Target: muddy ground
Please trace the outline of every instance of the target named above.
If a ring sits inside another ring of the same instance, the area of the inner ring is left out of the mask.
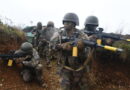
[[[9,67],[7,66],[7,62],[4,62],[0,61],[0,90],[61,90],[60,87],[60,78],[58,74],[57,73],[57,65],[55,61],[51,62],[51,68],[47,68],[47,67],[44,61],[43,63],[44,65],[43,70],[44,74],[43,74],[45,85],[45,87],[40,87],[36,82],[26,83],[23,81],[20,75],[20,69],[15,64],[13,67]],[[130,77],[129,66],[123,66],[125,65],[118,64],[115,66],[116,61],[112,64],[108,63],[106,66],[106,64],[102,65],[98,63],[95,62],[94,65],[96,65],[92,68],[94,69],[92,73],[92,71],[86,75],[88,78],[88,84],[90,89],[88,90],[130,90]],[[122,67],[122,69],[120,68],[121,67]],[[120,65],[120,67],[119,66]]]
[[[36,82],[26,83],[23,81],[20,75],[20,70],[15,64],[13,67],[9,67],[8,68],[7,63],[0,62],[0,90],[60,90],[59,81],[60,80],[57,74],[56,73],[56,66],[55,62],[53,62],[50,64],[54,67],[52,68],[47,68],[45,64],[44,63],[44,68],[43,70],[44,74],[43,74],[45,85],[45,87],[40,87]]]

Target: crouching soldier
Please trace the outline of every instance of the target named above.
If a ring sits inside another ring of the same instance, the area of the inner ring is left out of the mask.
[[[17,63],[21,62],[19,63],[22,64],[22,69],[21,73],[22,77],[25,82],[29,82],[33,80],[36,80],[39,84],[39,85],[43,86],[42,71],[42,64],[40,64],[40,58],[37,51],[33,48],[32,44],[27,42],[26,42],[22,43],[22,44],[19,50],[15,51],[16,56],[17,55],[21,55],[25,56],[24,58],[20,58],[16,60],[16,64]]]

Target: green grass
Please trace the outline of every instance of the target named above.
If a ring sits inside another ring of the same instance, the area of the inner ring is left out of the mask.
[[[9,26],[5,24],[0,23],[0,31],[1,31],[9,35],[15,35],[19,37],[23,37],[24,36],[24,32],[23,31],[18,29],[19,28]]]

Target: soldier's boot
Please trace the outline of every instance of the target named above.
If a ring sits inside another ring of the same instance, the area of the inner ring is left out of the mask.
[[[27,70],[25,70],[21,72],[22,77],[25,82],[29,82],[33,80],[32,79],[31,71]]]

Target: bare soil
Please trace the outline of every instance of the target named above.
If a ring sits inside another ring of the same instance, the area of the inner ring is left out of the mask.
[[[29,83],[25,83],[22,79],[22,77],[20,75],[20,69],[16,66],[14,65],[13,67],[9,67],[5,64],[7,64],[6,62],[2,63],[4,62],[0,62],[0,90],[60,90],[59,81],[60,80],[57,74],[56,73],[56,66],[55,62],[52,62],[51,64],[52,68],[47,68],[46,64],[44,64],[43,71],[44,72],[43,76],[45,84],[45,87],[42,87],[38,85],[35,81]]]
[[[94,61],[93,64],[92,71],[86,75],[88,79],[88,84],[90,88],[89,90],[130,90],[130,66],[124,65],[123,64],[118,62],[118,63],[113,61],[113,62],[102,63],[101,61],[97,60],[98,61]],[[57,65],[55,61],[51,62],[51,68],[47,68],[47,67],[44,60],[43,63],[43,76],[45,84],[45,87],[41,87],[35,82],[25,83],[22,79],[20,75],[20,69],[15,64],[13,67],[9,67],[8,68],[7,63],[5,60],[4,63],[1,59],[0,64],[0,90],[61,90],[60,87],[60,78],[58,74],[57,73]]]

